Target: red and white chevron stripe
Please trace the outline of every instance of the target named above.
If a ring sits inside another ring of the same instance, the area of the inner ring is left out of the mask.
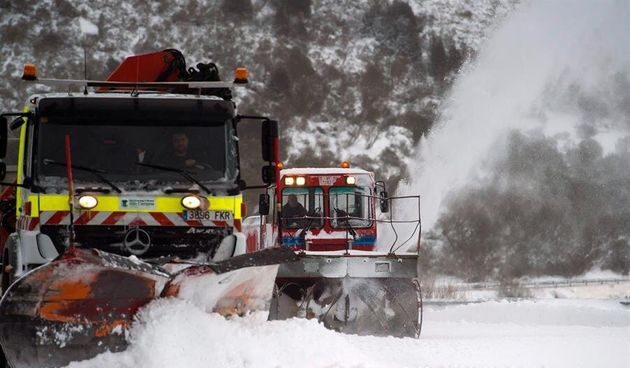
[[[195,220],[184,220],[181,213],[151,212],[91,211],[86,211],[80,214],[75,214],[74,221],[74,225],[96,225],[119,226],[175,226],[198,227],[229,227],[234,226],[234,221],[230,220],[229,221]],[[68,225],[70,222],[70,215],[69,211],[46,211],[40,213],[40,221],[41,225]]]

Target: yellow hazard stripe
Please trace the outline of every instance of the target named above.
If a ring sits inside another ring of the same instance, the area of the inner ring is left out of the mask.
[[[181,212],[186,209],[181,205],[181,196],[160,196],[156,197],[131,195],[127,196],[109,195],[97,195],[98,204],[92,211],[99,211],[112,212],[116,211],[137,212]],[[38,217],[40,211],[69,211],[68,196],[61,194],[32,194],[27,198],[31,203],[31,216]],[[240,219],[242,215],[241,213],[242,195],[235,196],[212,196],[208,197],[210,204],[209,210],[218,211],[231,211],[234,215],[234,219]],[[155,205],[150,208],[126,208],[121,206],[121,201],[123,198],[146,199],[151,199],[155,200]]]
[[[27,124],[23,124],[20,129],[19,139],[18,156],[17,170],[16,183],[21,184],[23,183],[24,173],[24,155],[26,139]],[[16,189],[16,214],[19,218],[22,214],[21,214],[23,202],[22,197],[25,189],[18,187]],[[29,112],[29,108],[27,104],[22,111]]]

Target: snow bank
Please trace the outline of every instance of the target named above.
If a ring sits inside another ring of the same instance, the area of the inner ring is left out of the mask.
[[[95,367],[321,367],[576,367],[620,367],[627,364],[627,355],[630,342],[630,309],[615,301],[597,301],[491,302],[442,308],[427,307],[421,339],[378,338],[344,335],[325,329],[313,321],[296,319],[284,321],[267,322],[262,314],[229,320],[213,314],[206,314],[193,305],[180,300],[167,299],[154,302],[142,311],[131,331],[131,345],[127,351],[119,353],[106,353],[88,361],[69,364],[70,368]]]
[[[436,321],[483,323],[488,324],[505,324],[543,326],[557,326],[630,327],[630,308],[624,310],[618,302],[606,300],[588,300],[580,301],[564,300],[544,300],[534,301],[530,300],[517,302],[499,301],[491,301],[482,303],[453,306],[446,309],[426,312],[431,314],[431,320]]]
[[[131,346],[126,352],[114,354],[105,353],[89,361],[78,363],[72,363],[69,367],[169,367],[275,367],[304,366],[304,362],[312,362],[312,366],[322,367],[339,366],[353,366],[355,358],[360,352],[347,343],[349,337],[325,329],[313,321],[301,320],[266,322],[266,315],[260,314],[228,320],[216,314],[207,314],[192,304],[176,299],[162,299],[153,303],[141,312],[131,331]],[[326,353],[334,350],[339,346],[344,346],[343,353],[338,355]]]

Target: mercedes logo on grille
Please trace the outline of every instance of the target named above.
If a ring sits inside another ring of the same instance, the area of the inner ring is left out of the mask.
[[[149,234],[144,230],[137,228],[135,228],[128,231],[125,235],[123,242],[124,247],[132,254],[138,256],[144,254],[149,248],[151,244],[151,239]]]

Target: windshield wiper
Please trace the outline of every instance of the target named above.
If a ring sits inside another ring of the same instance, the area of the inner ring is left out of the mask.
[[[351,225],[349,221],[350,217],[347,212],[339,209],[335,207],[333,207],[333,208],[337,215],[337,224],[341,224],[345,225],[345,229],[352,235],[353,239],[356,239],[356,232]],[[339,214],[344,214],[344,216],[339,216]],[[341,218],[343,220],[338,220]]]
[[[318,206],[313,212],[313,216],[310,217],[309,221],[306,226],[302,229],[302,231],[299,236],[299,238],[304,239],[305,239],[306,234],[311,228],[315,219],[321,220],[321,215],[318,219],[316,216],[320,213],[321,210]]]
[[[101,181],[106,184],[107,184],[114,190],[118,193],[122,193],[122,190],[102,175],[105,171],[101,169],[97,169],[81,166],[76,165],[72,164],[74,165],[70,165],[72,169],[88,172],[92,174]],[[50,159],[43,159],[43,163],[46,165],[53,165],[66,167],[68,165],[64,162],[60,162]]]
[[[188,172],[184,170],[176,168],[158,165],[150,164],[146,163],[136,162],[136,165],[142,166],[164,171],[177,173],[178,174],[193,183],[196,184],[206,192],[206,193],[211,194],[211,190],[204,185],[198,180],[195,178]]]

